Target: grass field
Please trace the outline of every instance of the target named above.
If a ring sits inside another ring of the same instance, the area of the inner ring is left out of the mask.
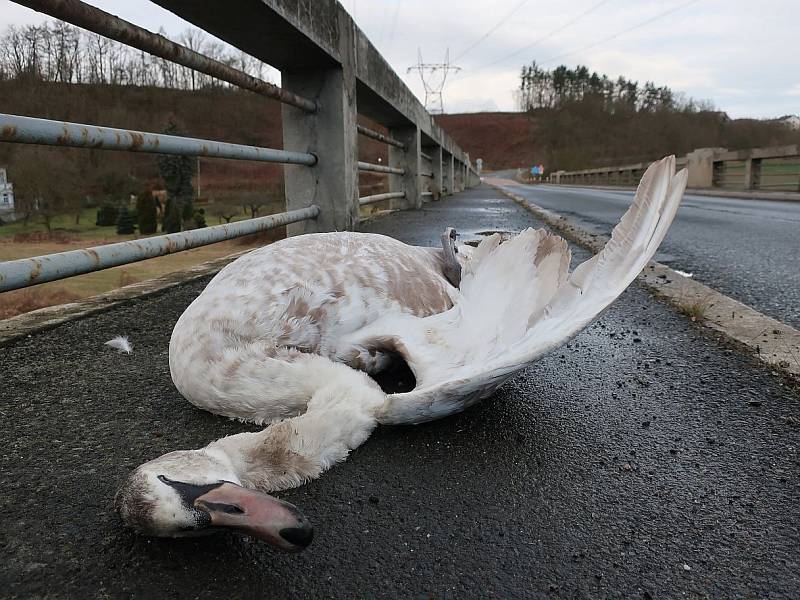
[[[134,263],[11,292],[0,293],[0,319],[9,317],[40,308],[88,297],[130,284],[189,268],[204,262],[268,243],[278,235],[280,230],[275,230],[272,236],[225,241],[187,251]],[[20,222],[0,226],[0,262],[43,255],[140,238],[138,235],[117,235],[114,227],[98,227],[94,225],[96,209],[90,209],[83,214],[79,225],[74,224],[74,215],[63,215],[53,219],[52,234],[48,235],[43,224],[31,220],[27,227]],[[208,225],[216,225],[218,220],[212,217]],[[233,220],[248,218],[244,214]]]
[[[263,242],[255,241],[247,245],[236,241],[226,241],[195,249],[70,278],[63,280],[39,285],[23,290],[0,293],[0,318],[6,318],[43,307],[77,300],[168,273],[186,269],[206,261],[263,245]],[[46,243],[24,244],[0,243],[0,261],[65,251],[85,247],[82,243],[60,244]]]
[[[115,226],[99,227],[95,225],[97,209],[86,209],[81,212],[80,222],[76,226],[74,214],[58,215],[52,218],[51,229],[57,234],[78,239],[113,239],[117,241],[134,238],[136,236],[117,236]],[[32,217],[26,226],[22,220],[0,226],[0,242],[22,235],[26,236],[34,234],[46,234],[47,230],[45,226],[39,219]]]
[[[10,292],[0,293],[0,319],[45,307],[74,301],[169,273],[187,269],[207,261],[266,244],[282,236],[282,228],[265,234],[259,234],[258,239],[248,238],[227,241],[187,251],[130,264]],[[0,262],[142,238],[138,235],[117,235],[115,226],[99,227],[95,225],[96,209],[86,209],[81,215],[80,222],[75,224],[75,214],[53,217],[50,234],[41,222],[32,218],[26,227],[21,221],[0,226]],[[386,207],[379,205],[362,207],[362,216],[367,216]],[[278,206],[269,206],[260,214],[265,215],[282,209]],[[208,217],[208,226],[218,225],[218,218]],[[239,214],[233,221],[246,219],[249,215]]]

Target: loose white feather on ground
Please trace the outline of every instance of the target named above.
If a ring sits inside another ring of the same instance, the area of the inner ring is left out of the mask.
[[[128,337],[126,336],[118,336],[104,343],[106,345],[119,351],[120,352],[128,354],[132,353],[133,349]]]

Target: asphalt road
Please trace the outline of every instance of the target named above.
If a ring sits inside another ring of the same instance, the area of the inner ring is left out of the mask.
[[[656,259],[674,268],[691,273],[699,281],[764,313],[796,328],[800,328],[800,203],[770,201],[694,195],[686,195],[674,223]],[[608,233],[631,203],[634,192],[544,185],[518,185],[514,189],[540,206],[553,210],[597,232]]]
[[[140,462],[174,449],[202,446],[213,438],[249,428],[193,408],[174,390],[168,374],[167,343],[174,321],[204,286],[201,281],[0,347],[0,552],[0,595],[4,598],[526,598],[796,598],[800,583],[800,458],[800,391],[748,358],[723,345],[637,287],[630,288],[592,327],[502,387],[494,397],[458,416],[417,427],[382,427],[344,463],[309,485],[280,495],[301,507],[317,529],[314,544],[301,555],[286,555],[235,534],[184,540],[144,539],[122,528],[110,505],[117,483]],[[415,212],[399,213],[364,225],[366,230],[394,235],[414,243],[435,243],[445,224],[467,230],[518,229],[535,223],[526,211],[483,187]],[[101,344],[121,332],[131,336],[135,353],[122,356]]]

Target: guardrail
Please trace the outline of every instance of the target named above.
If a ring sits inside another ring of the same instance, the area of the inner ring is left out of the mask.
[[[435,193],[457,193],[478,180],[467,154],[438,126],[336,0],[227,0],[224,4],[162,0],[153,2],[282,72],[282,88],[252,76],[78,0],[12,0],[24,6],[282,103],[284,150],[14,115],[0,114],[0,141],[5,142],[283,163],[287,212],[235,223],[61,253],[0,263],[0,291],[11,290],[172,253],[285,225],[288,234],[353,229],[361,206],[383,203],[394,209],[418,208]],[[375,164],[358,160],[358,134],[388,144],[389,165]],[[380,173],[389,177],[389,192],[358,198],[359,172]],[[357,123],[359,113],[387,129],[385,134]]]
[[[692,188],[717,188],[735,190],[760,190],[794,192],[800,191],[800,144],[776,147],[758,148],[732,151],[722,148],[704,148],[695,150],[677,160],[678,168],[688,168],[688,185]],[[551,183],[587,185],[636,185],[649,163],[639,163],[630,165],[598,168],[576,171],[557,171],[551,174],[549,179]]]
[[[12,290],[161,256],[186,250],[315,218],[319,215],[319,207],[312,206],[307,208],[227,224],[87,248],[0,263],[0,292]]]

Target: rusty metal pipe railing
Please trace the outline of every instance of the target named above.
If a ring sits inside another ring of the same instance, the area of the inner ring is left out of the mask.
[[[384,193],[361,197],[359,199],[359,204],[362,206],[387,200],[401,198],[406,198],[406,192],[390,192],[388,193]]]
[[[405,144],[395,139],[361,125],[357,125],[357,132],[362,135],[405,150]]]
[[[189,68],[259,94],[299,108],[309,112],[315,112],[317,107],[314,101],[288,91],[236,69],[115,16],[78,0],[12,0],[17,3],[153,55]]]
[[[182,232],[163,235],[30,258],[14,260],[0,263],[0,292],[17,289],[174,253],[234,238],[317,217],[321,211],[316,205],[306,208],[248,220]]]
[[[4,114],[0,114],[0,141],[5,142],[48,145],[163,154],[197,156],[314,166],[317,161],[316,155],[311,154],[185,137],[112,128]]]
[[[383,165],[370,163],[359,161],[358,164],[358,169],[361,171],[366,171],[382,173],[401,175],[405,175],[405,170],[400,168],[391,167]]]

